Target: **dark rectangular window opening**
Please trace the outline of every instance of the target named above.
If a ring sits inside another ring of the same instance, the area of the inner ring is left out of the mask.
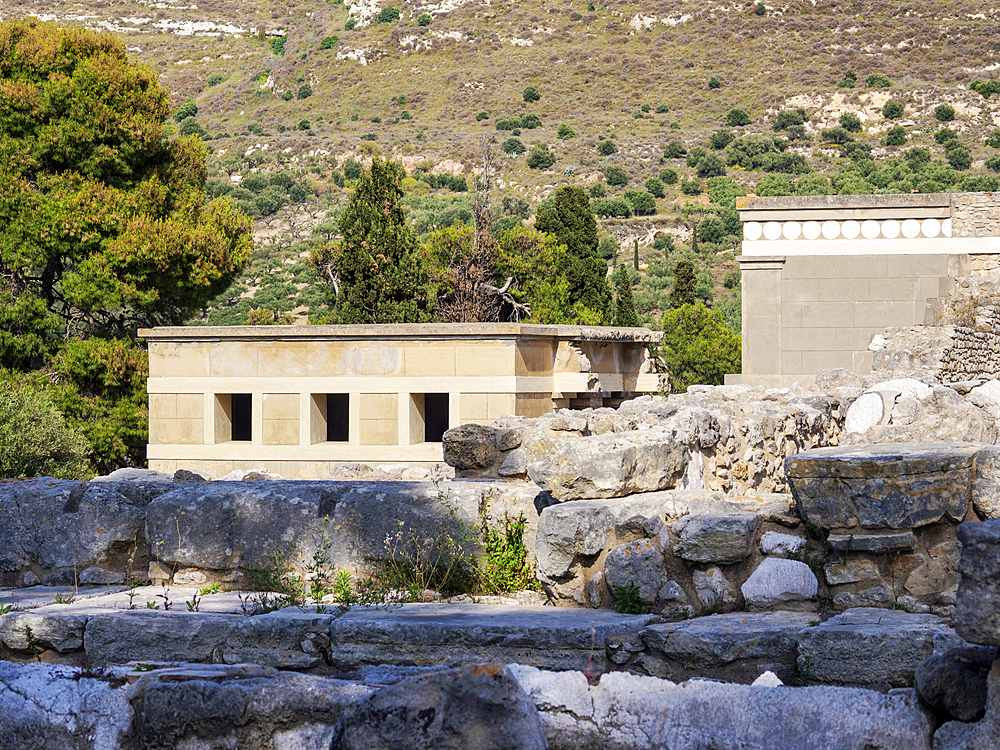
[[[239,394],[233,393],[231,397],[231,441],[252,441],[252,394],[247,393]]]
[[[349,442],[349,393],[327,393],[326,397],[327,431],[326,438],[327,442]]]
[[[449,393],[426,393],[424,397],[424,442],[441,442],[445,431],[449,428]]]

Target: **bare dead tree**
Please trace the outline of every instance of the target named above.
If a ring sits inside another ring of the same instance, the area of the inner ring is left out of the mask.
[[[516,280],[509,276],[500,288],[493,283],[496,267],[497,243],[489,229],[492,219],[490,204],[490,193],[495,183],[498,162],[495,140],[484,136],[482,140],[482,171],[473,178],[474,199],[473,204],[474,225],[471,250],[465,251],[455,248],[445,273],[448,291],[438,298],[438,315],[443,322],[516,322],[530,315],[530,311],[526,305],[517,301],[510,290],[516,286]]]

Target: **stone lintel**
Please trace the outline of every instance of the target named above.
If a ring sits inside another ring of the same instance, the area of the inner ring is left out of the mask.
[[[912,531],[881,534],[832,534],[828,537],[827,542],[831,549],[838,551],[853,552],[880,553],[914,549],[916,545],[916,537]]]

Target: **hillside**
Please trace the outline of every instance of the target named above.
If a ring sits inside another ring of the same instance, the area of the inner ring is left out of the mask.
[[[726,215],[714,209],[737,191],[756,191],[762,179],[771,192],[802,190],[805,169],[832,177],[858,161],[868,173],[845,176],[824,188],[844,192],[970,188],[966,176],[992,174],[984,164],[999,152],[985,143],[1000,121],[998,101],[970,89],[970,82],[993,78],[1000,63],[996,26],[1000,10],[966,0],[893,2],[813,0],[771,3],[670,0],[649,4],[472,0],[433,3],[363,0],[353,3],[206,1],[194,5],[106,0],[42,3],[29,0],[4,7],[3,16],[32,16],[112,31],[169,86],[178,107],[191,98],[198,111],[182,127],[202,129],[211,148],[212,191],[226,192],[242,177],[240,198],[260,214],[256,265],[218,305],[244,316],[252,306],[303,313],[322,307],[301,260],[309,245],[335,233],[336,206],[345,201],[344,168],[370,151],[402,161],[408,169],[472,177],[484,136],[519,140],[526,152],[506,154],[501,169],[503,211],[520,216],[560,184],[605,187],[607,167],[624,168],[628,185],[606,187],[606,198],[617,197],[670,169],[679,175],[647,215],[603,219],[602,230],[614,236],[622,262],[630,261],[638,239],[643,271],[636,302],[650,321],[670,283],[664,231],[687,252],[693,226],[709,219],[725,224]],[[693,187],[708,188],[689,152],[700,146],[729,160],[711,139],[733,108],[745,111],[750,122],[729,127],[732,136],[779,135],[786,150],[780,164],[725,164],[725,185],[716,180],[710,208]],[[700,252],[703,297],[738,302],[733,259],[737,237],[721,228]],[[422,231],[463,216],[461,195],[427,177],[412,184],[411,216]],[[892,162],[914,147],[926,148],[941,168],[931,176],[870,173],[881,165],[896,173],[912,162]],[[945,124],[968,150],[968,167],[947,172],[947,141],[934,136]],[[823,139],[845,113],[856,115],[860,128],[846,137],[863,145],[863,153],[841,139]],[[773,131],[778,112],[802,108],[807,118],[799,131]],[[546,144],[555,160],[547,169],[529,169],[528,157],[538,144]],[[903,146],[884,146],[889,127],[902,128]],[[954,109],[954,120],[942,120],[934,109],[945,103]],[[897,118],[882,115],[889,100],[903,105]],[[689,151],[683,156],[664,155],[675,139]],[[537,89],[538,101],[526,102],[525,88]]]

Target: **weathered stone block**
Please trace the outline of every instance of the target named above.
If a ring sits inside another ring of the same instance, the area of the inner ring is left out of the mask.
[[[824,448],[806,451],[785,459],[785,470],[804,521],[828,528],[840,528],[905,529],[935,523],[944,518],[958,522],[965,517],[972,497],[976,457],[982,446],[964,444],[942,443],[938,444],[894,444]]]
[[[526,443],[528,477],[560,501],[597,498],[617,497],[678,487],[685,473],[690,455],[689,448],[673,438],[668,432],[645,432],[617,433],[585,437],[557,438],[541,437]]]
[[[914,672],[921,663],[933,654],[935,637],[952,632],[942,618],[926,614],[913,614],[897,610],[858,608],[840,614],[815,627],[801,631],[798,637],[798,662],[800,670],[808,671],[816,680],[831,684],[862,686],[880,690],[909,685]]]
[[[878,534],[860,534],[856,535],[840,534],[831,534],[827,539],[827,543],[832,550],[847,552],[882,553],[914,549],[916,545],[916,536],[910,531],[896,533]]]
[[[958,538],[963,545],[959,565],[961,577],[955,611],[956,630],[967,642],[1000,647],[1000,518],[983,522],[967,522],[960,525],[957,532]]]
[[[740,588],[749,608],[768,608],[789,602],[810,600],[818,591],[818,581],[809,566],[799,561],[766,557]]]
[[[731,564],[743,560],[752,553],[755,535],[763,520],[759,515],[744,513],[720,513],[687,516],[674,524],[673,531],[679,538],[675,548],[675,554],[687,560],[698,562],[711,562],[723,564]]]
[[[665,580],[665,573],[663,555],[650,539],[640,539],[614,548],[606,559],[604,572],[607,585],[613,590],[617,587],[627,588],[632,585],[637,586],[642,603],[651,604],[656,601],[659,590],[663,587]]]

